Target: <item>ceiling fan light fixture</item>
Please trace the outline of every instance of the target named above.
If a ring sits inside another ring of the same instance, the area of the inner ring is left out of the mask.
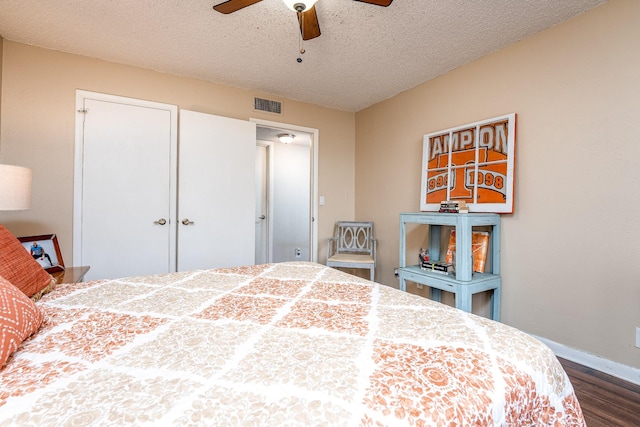
[[[319,0],[282,0],[288,8],[295,12],[305,12],[309,10]]]
[[[282,134],[277,134],[278,138],[282,143],[287,144],[292,143],[296,135],[288,133],[284,133]]]

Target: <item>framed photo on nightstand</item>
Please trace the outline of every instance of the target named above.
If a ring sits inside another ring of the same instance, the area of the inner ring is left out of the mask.
[[[30,254],[47,272],[52,273],[62,271],[65,269],[56,234],[49,234],[47,235],[43,235],[19,237],[19,240],[23,246]]]

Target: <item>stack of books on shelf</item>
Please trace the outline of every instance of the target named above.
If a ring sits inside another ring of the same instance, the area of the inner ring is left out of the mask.
[[[442,261],[421,260],[420,265],[421,269],[426,271],[444,274],[448,274],[449,272],[453,272],[453,263],[441,262]]]
[[[458,201],[453,201],[447,200],[449,201],[441,201],[440,205],[439,212],[444,213],[469,213],[469,208],[465,201],[462,200]]]

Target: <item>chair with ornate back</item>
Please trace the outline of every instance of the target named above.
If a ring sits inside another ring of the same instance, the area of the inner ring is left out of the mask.
[[[374,281],[375,268],[376,264],[376,240],[373,235],[373,222],[338,221],[336,225],[335,233],[334,237],[329,239],[327,250],[327,266],[333,267],[369,269],[370,273],[370,280]]]

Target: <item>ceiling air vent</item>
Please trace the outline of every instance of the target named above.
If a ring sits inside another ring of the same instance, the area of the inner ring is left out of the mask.
[[[282,103],[277,101],[259,98],[255,97],[254,100],[254,110],[261,111],[278,114],[282,114]]]

